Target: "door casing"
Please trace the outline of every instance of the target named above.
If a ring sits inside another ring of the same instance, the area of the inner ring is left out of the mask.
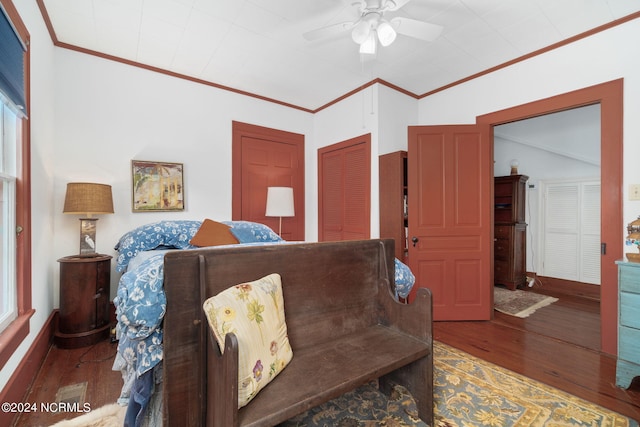
[[[599,103],[601,110],[601,240],[606,246],[606,253],[601,256],[600,310],[601,322],[601,350],[612,355],[617,354],[618,290],[616,260],[623,258],[623,200],[622,196],[623,174],[623,107],[624,82],[623,78],[607,82],[480,116],[476,117],[476,122],[488,124],[491,128],[491,137],[493,141],[493,126],[546,114]]]

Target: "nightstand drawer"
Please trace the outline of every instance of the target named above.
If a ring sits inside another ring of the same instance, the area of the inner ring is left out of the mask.
[[[623,326],[619,326],[619,345],[618,358],[640,364],[640,330]]]
[[[620,295],[620,324],[626,326],[638,329],[640,329],[640,294],[621,292]]]

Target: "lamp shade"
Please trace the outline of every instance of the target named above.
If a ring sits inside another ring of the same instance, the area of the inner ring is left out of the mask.
[[[114,213],[112,195],[112,190],[110,185],[91,183],[68,183],[67,186],[63,212],[67,214],[101,214]]]
[[[294,205],[293,188],[287,187],[268,187],[267,192],[267,199],[265,216],[276,217],[293,217],[295,214]]]

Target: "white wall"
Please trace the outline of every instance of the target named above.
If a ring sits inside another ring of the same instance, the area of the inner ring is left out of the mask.
[[[385,86],[379,85],[380,94],[379,111],[380,120],[379,127],[379,150],[378,155],[387,154],[393,152],[402,150],[406,151],[408,142],[408,126],[414,125],[418,124],[418,100]]]
[[[623,171],[624,224],[628,223],[640,214],[640,201],[628,201],[628,185],[640,182],[640,170],[633,164],[640,155],[640,121],[636,118],[640,117],[640,55],[637,55],[636,41],[640,39],[640,20],[636,19],[606,31],[478,78],[422,99],[419,104],[419,118],[421,124],[464,123],[475,123],[476,116],[485,114],[624,77],[624,150]]]
[[[52,160],[54,119],[53,118],[53,46],[35,1],[29,0],[13,0],[15,5],[30,34],[31,81],[30,116],[29,121],[31,130],[32,204],[32,303],[35,313],[30,321],[30,333],[5,365],[0,372],[0,388],[4,387],[37,336],[54,308],[53,301],[54,290],[52,284],[55,266],[55,257],[52,253],[56,243],[54,239],[53,202],[53,187],[54,165]]]

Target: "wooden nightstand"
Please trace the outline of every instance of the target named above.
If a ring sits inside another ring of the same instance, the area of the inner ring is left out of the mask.
[[[59,348],[75,348],[87,346],[109,337],[110,327],[110,315],[109,311],[111,256],[96,254],[96,256],[69,256],[59,259],[60,267],[60,308],[54,337],[54,341]]]

